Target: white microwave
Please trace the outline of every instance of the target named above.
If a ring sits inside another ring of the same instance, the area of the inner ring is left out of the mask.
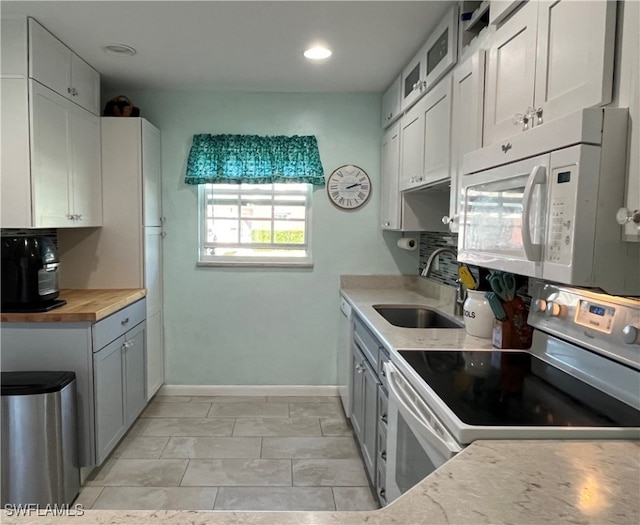
[[[494,144],[466,155],[463,162],[463,178],[460,197],[461,210],[458,255],[459,261],[569,285],[599,288],[613,295],[640,295],[640,245],[623,241],[621,228],[616,221],[616,211],[624,204],[628,108],[588,108],[514,136],[500,144]]]

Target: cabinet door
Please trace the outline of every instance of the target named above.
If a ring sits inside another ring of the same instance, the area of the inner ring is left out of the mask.
[[[96,115],[69,103],[70,139],[72,155],[71,180],[70,186],[72,195],[71,208],[75,217],[72,226],[102,226],[102,200],[100,134],[100,119]]]
[[[456,137],[452,142],[452,170],[450,194],[450,207],[448,219],[449,228],[453,232],[458,232],[459,226],[459,214],[461,195],[463,164],[464,155],[474,150],[482,147],[483,110],[484,104],[484,86],[485,54],[484,50],[480,50],[459,65],[454,72],[453,79],[452,137]]]
[[[31,105],[31,138],[32,188],[34,220],[34,227],[67,227],[73,225],[70,207],[70,190],[69,181],[71,167],[69,141],[70,128],[68,107],[69,103],[65,98],[34,81],[30,81]]]
[[[383,137],[381,145],[381,165],[382,169],[381,178],[380,219],[382,229],[396,230],[400,228],[400,199],[399,186],[400,124],[395,124],[387,131]]]
[[[1,215],[0,222],[3,228],[23,228],[32,226],[31,174],[30,159],[28,80],[19,78],[1,78],[0,82],[1,106],[0,116],[1,120],[0,134],[2,154],[0,158],[0,211]]]
[[[403,71],[401,77],[401,110],[405,111],[423,95],[425,88],[426,54],[426,49],[422,48],[419,52]]]
[[[364,420],[364,410],[365,406],[364,393],[364,371],[363,364],[364,358],[361,353],[356,347],[354,343],[352,346],[352,397],[352,411],[351,420],[356,436],[361,444],[363,440]]]
[[[71,51],[61,42],[34,20],[30,17],[29,22],[29,76],[65,97],[70,97],[70,85]]]
[[[383,95],[382,100],[382,127],[385,128],[398,118],[400,114],[401,94],[402,78],[398,77],[387,90]]]
[[[451,174],[450,170],[451,164],[451,114],[452,80],[450,76],[443,80],[431,91],[425,96],[424,113],[424,143],[422,147],[423,154],[421,184],[434,183],[448,179]]]
[[[537,17],[537,2],[528,2],[503,24],[493,35],[487,63],[484,126],[484,145],[492,144],[522,131],[524,124],[515,122],[515,114],[525,114],[534,101]]]
[[[616,15],[617,2],[603,0],[583,1],[558,0],[539,2],[535,96],[535,108],[542,108],[542,121],[554,119],[586,107],[603,105],[611,102],[613,75]]]
[[[124,377],[123,346],[124,338],[119,338],[93,354],[94,392],[96,449],[96,464],[100,465],[125,433],[126,427],[126,422],[124,390]]]
[[[371,480],[375,480],[376,454],[376,448],[378,436],[377,411],[377,405],[378,379],[372,367],[366,360],[363,364],[364,368],[363,376],[364,382],[363,388],[364,392],[364,422],[361,446],[365,465],[369,474]]]
[[[144,119],[141,120],[142,128],[142,166],[143,188],[144,226],[160,226],[162,213],[161,200],[161,154],[160,131]]]
[[[402,117],[400,124],[400,166],[399,189],[403,190],[412,186],[417,177],[421,175],[422,171],[422,167],[424,146],[424,119],[423,102],[421,101]]]
[[[124,357],[125,403],[125,424],[127,428],[131,425],[144,408],[146,404],[146,323],[142,322],[125,334],[123,343]]]
[[[147,397],[150,398],[164,382],[164,359],[162,302],[163,298],[162,275],[162,253],[163,241],[161,228],[160,227],[145,228],[145,262],[144,266],[145,278],[144,286],[147,290]]]
[[[74,53],[71,52],[71,100],[93,114],[99,116],[100,114],[100,74]]]

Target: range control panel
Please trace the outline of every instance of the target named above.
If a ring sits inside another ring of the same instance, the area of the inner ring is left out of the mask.
[[[527,322],[535,328],[564,340],[607,356],[634,367],[640,369],[640,300],[597,293],[586,290],[541,283],[532,281],[532,303]]]

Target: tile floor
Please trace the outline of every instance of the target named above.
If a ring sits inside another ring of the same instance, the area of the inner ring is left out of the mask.
[[[218,396],[208,397],[156,396],[103,465],[91,474],[76,501],[88,509],[167,510],[369,510],[379,508],[372,495],[351,428],[345,418],[338,397],[272,397]]]

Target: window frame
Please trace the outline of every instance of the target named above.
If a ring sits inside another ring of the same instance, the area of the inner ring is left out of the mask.
[[[296,195],[305,194],[305,229],[306,243],[304,247],[307,253],[303,256],[239,256],[207,255],[206,251],[208,247],[206,242],[207,230],[206,194],[208,190],[207,186],[216,186],[220,184],[200,184],[198,188],[198,251],[197,266],[231,266],[254,267],[313,267],[312,252],[312,203],[313,185],[305,184],[306,188],[304,192],[297,190]],[[248,190],[254,194],[263,192],[267,195],[272,196],[280,194],[287,194],[286,190],[275,190],[274,184],[267,183],[259,186],[271,186],[271,190]],[[254,247],[269,247],[273,246],[281,248],[286,247],[301,249],[301,245],[278,245],[271,243]],[[220,193],[233,194],[242,194],[242,190],[223,189]],[[269,219],[259,219],[273,222],[277,220],[273,216]],[[238,242],[238,246],[246,248],[253,245],[242,245]],[[243,186],[243,184],[233,184],[227,186]]]

